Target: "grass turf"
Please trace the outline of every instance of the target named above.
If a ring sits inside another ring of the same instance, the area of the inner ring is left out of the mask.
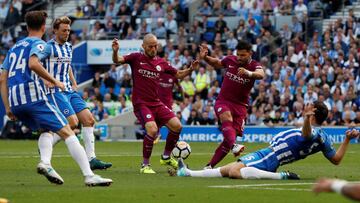
[[[52,165],[63,178],[65,182],[62,186],[50,184],[43,176],[36,174],[36,166],[39,160],[36,141],[8,141],[0,140],[0,197],[9,199],[11,203],[34,202],[63,202],[152,202],[214,202],[218,203],[227,202],[347,202],[350,201],[335,194],[322,194],[317,196],[310,192],[311,185],[318,177],[335,177],[353,181],[360,180],[359,164],[360,145],[354,144],[349,146],[348,152],[340,166],[334,166],[324,158],[321,152],[298,162],[281,167],[278,171],[289,170],[298,173],[303,180],[297,181],[250,180],[235,180],[224,178],[190,178],[168,177],[166,167],[159,165],[159,158],[165,143],[160,143],[154,146],[152,161],[153,169],[159,173],[152,175],[139,174],[142,150],[142,142],[96,142],[97,155],[99,159],[112,162],[113,167],[105,171],[94,171],[102,176],[112,178],[114,182],[110,187],[97,187],[93,188],[85,187],[80,170],[69,154],[63,142],[59,144],[54,149]],[[192,169],[201,169],[210,158],[217,145],[216,143],[190,143],[193,152],[186,161]],[[251,152],[266,146],[266,144],[246,144],[246,153]],[[234,157],[230,153],[219,165],[225,164],[234,161]],[[209,186],[221,186],[221,188]]]

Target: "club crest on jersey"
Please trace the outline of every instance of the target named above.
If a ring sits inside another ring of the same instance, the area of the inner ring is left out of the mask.
[[[37,47],[40,51],[43,51],[44,50],[44,46],[42,44],[38,44]]]
[[[219,109],[218,107],[218,112],[221,112],[222,111],[222,107],[220,107]]]
[[[157,71],[161,71],[161,67],[158,65],[157,64],[156,69]]]
[[[65,109],[64,112],[64,114],[68,114],[69,113],[69,109]]]
[[[169,83],[172,83],[173,81],[173,79],[169,79]]]
[[[151,114],[147,114],[146,117],[146,118],[150,119],[152,117]]]

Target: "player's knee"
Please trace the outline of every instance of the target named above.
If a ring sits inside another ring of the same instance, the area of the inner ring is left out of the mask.
[[[151,126],[153,127],[149,127],[147,130],[147,134],[152,137],[156,137],[158,132],[158,128],[155,126]]]
[[[177,122],[174,126],[174,131],[177,132],[181,132],[182,128],[182,124],[179,122]]]
[[[89,127],[96,125],[95,124],[95,118],[94,120],[93,116],[88,116],[85,120],[83,124],[84,126]]]
[[[228,173],[229,175],[228,177],[230,178],[237,179],[241,178],[240,171],[238,168],[234,167],[233,167],[231,168],[230,168]]]
[[[78,119],[75,117],[69,120],[69,125],[71,129],[73,129],[77,128],[79,120],[78,122]]]

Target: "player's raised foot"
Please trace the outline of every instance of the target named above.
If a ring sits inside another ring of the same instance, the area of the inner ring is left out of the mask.
[[[189,174],[186,164],[182,161],[184,160],[180,158],[179,160],[178,158],[178,165],[177,176],[181,177],[185,177],[190,176],[190,172]]]
[[[112,165],[112,163],[108,162],[106,162],[99,160],[95,158],[93,158],[90,162],[89,161],[90,165],[91,170],[103,170],[111,167]]]
[[[280,172],[282,177],[282,179],[289,180],[299,180],[300,178],[300,176],[294,173],[287,171],[283,172]]]
[[[111,179],[105,178],[100,177],[102,176],[97,175],[93,175],[91,176],[86,176],[85,179],[85,185],[90,187],[97,186],[109,186],[114,182]]]
[[[155,174],[156,172],[151,168],[150,164],[146,165],[142,164],[141,168],[140,169],[140,173],[143,174]]]
[[[169,156],[165,158],[163,157],[165,156],[161,155],[160,162],[161,165],[167,165],[173,167],[171,168],[177,169],[178,167],[178,162],[173,158]]]
[[[245,150],[245,146],[240,144],[235,144],[233,145],[231,150],[234,156],[236,157],[240,155],[240,153],[241,153]]]
[[[37,165],[37,173],[43,175],[47,178],[49,182],[60,185],[64,183],[64,182],[60,175],[53,169],[51,165],[45,164],[41,162]]]

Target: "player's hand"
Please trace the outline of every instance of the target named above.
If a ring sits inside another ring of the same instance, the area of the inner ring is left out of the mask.
[[[192,70],[190,71],[197,70],[199,67],[200,62],[197,60],[195,60],[191,62],[191,64],[189,68]]]
[[[53,88],[55,85],[52,83],[46,80],[43,80],[44,82],[45,87],[49,88]]]
[[[319,179],[315,184],[313,187],[313,192],[317,193],[326,192],[332,192],[331,185],[332,184],[334,180],[332,179]]]
[[[114,38],[112,42],[112,48],[114,52],[118,52],[119,48],[119,43],[117,38]]]
[[[72,90],[76,92],[77,92],[78,88],[78,86],[76,85],[72,85]]]
[[[203,44],[199,46],[200,52],[200,59],[205,59],[205,58],[208,54],[208,47],[204,44]]]
[[[304,109],[304,116],[307,116],[308,117],[315,114],[316,109],[313,104],[308,104],[310,103],[306,104],[305,108]]]
[[[350,139],[356,138],[360,136],[360,134],[359,130],[355,129],[350,129],[352,130],[347,130],[346,132],[346,136],[349,140]]]
[[[243,76],[251,77],[249,76],[251,75],[250,71],[249,71],[246,69],[242,67],[241,66],[238,70],[238,75]]]
[[[13,121],[17,119],[16,118],[15,115],[11,112],[10,108],[7,108],[6,110],[6,114],[9,118],[9,119]]]
[[[55,86],[59,88],[63,91],[65,91],[65,85],[61,82],[57,80],[56,81],[54,84]]]

